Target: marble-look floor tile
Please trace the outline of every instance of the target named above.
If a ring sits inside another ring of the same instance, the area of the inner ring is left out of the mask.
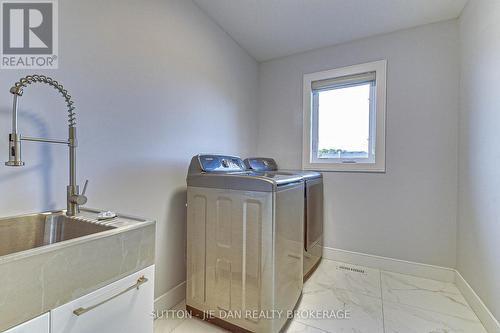
[[[298,308],[299,314],[295,320],[306,325],[329,332],[383,333],[382,308],[382,303],[381,299],[341,289],[326,289],[321,291],[305,292]],[[342,315],[342,313],[347,313],[349,318],[332,318],[332,315]]]
[[[478,319],[469,317],[465,318],[429,311],[414,307],[390,302],[383,302],[384,312],[385,332],[388,333],[487,333]]]
[[[182,322],[179,326],[175,328],[174,333],[225,333],[229,332],[219,327],[209,323],[197,318],[190,318]]]
[[[326,331],[303,324],[297,321],[292,321],[289,325],[285,331],[287,333],[325,333]]]
[[[383,272],[373,269],[328,260],[324,260],[305,285],[301,302],[298,307],[299,314],[283,332],[290,333],[342,333],[346,332],[367,333],[383,333],[385,328],[385,333],[487,333],[459,291],[453,283],[447,283],[395,273]],[[218,327],[195,318],[171,317],[155,320],[155,333],[195,333],[199,332],[216,333],[228,332]],[[350,317],[347,319],[325,318],[332,315],[332,311],[348,311]],[[186,309],[183,301],[171,310],[177,311]]]
[[[316,290],[327,289],[343,289],[375,297],[381,297],[381,293],[380,270],[359,266],[323,259],[317,269],[309,279],[304,286],[304,292],[312,292]]]
[[[208,332],[221,333],[228,332],[223,329],[214,325],[204,322],[197,318],[191,318],[187,319],[177,319],[159,320],[155,321],[154,333],[168,333],[173,332],[177,333],[190,332]],[[306,325],[296,321],[292,321],[283,332],[286,333],[325,333],[326,331]],[[187,324],[183,324],[183,326],[179,327],[184,321],[195,321]]]
[[[154,333],[170,333],[174,331],[184,320],[185,319],[166,319],[160,318],[154,321]]]
[[[186,304],[185,300],[184,300],[180,302],[171,309],[175,310],[186,310]]]
[[[154,322],[154,333],[168,333],[173,332],[175,328],[176,328],[186,319],[188,315],[185,311],[185,301],[182,301],[171,309],[171,310],[163,312]]]
[[[473,319],[474,314],[464,298],[453,283],[449,283],[395,273],[382,272],[382,292],[383,300],[421,308],[422,309],[460,317]]]

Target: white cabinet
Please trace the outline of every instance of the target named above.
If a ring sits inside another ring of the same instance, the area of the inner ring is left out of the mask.
[[[49,314],[47,313],[42,315],[27,322],[23,323],[4,332],[5,333],[49,333]]]
[[[153,333],[154,282],[154,265],[153,265],[93,292],[61,306],[45,314],[7,330],[2,333]]]
[[[151,266],[141,271],[133,274],[98,290],[57,308],[51,311],[51,333],[149,333],[153,333],[153,326],[154,266]]]

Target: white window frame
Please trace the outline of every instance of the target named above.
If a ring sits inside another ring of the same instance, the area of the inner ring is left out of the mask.
[[[386,132],[385,128],[386,116],[386,76],[387,60],[377,61],[308,74],[304,74],[303,85],[303,147],[302,166],[304,170],[330,171],[353,172],[385,172],[385,142]],[[371,110],[370,115],[370,136],[375,142],[371,140],[370,145],[375,144],[375,156],[371,155],[372,147],[370,147],[369,159],[317,159],[317,125],[312,122],[317,119],[317,109],[314,116],[312,84],[315,81],[338,78],[346,76],[350,76],[370,72],[375,72],[376,81],[371,98],[375,97],[375,110]]]

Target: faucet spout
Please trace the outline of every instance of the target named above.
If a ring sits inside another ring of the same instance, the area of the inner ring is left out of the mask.
[[[67,208],[66,215],[73,216],[79,213],[79,206],[85,204],[87,199],[83,194],[79,194],[79,188],[76,182],[76,148],[77,148],[75,107],[70,95],[59,82],[49,77],[42,75],[32,75],[20,79],[10,90],[13,95],[12,126],[12,130],[9,136],[9,160],[4,164],[7,166],[24,166],[24,162],[21,159],[21,142],[26,141],[65,144],[69,147],[69,184],[67,187]],[[34,83],[44,83],[49,85],[58,90],[65,100],[68,111],[68,121],[69,131],[67,140],[62,140],[42,138],[24,137],[18,133],[18,98],[23,95],[23,88]]]
[[[8,166],[24,166],[24,162],[21,159],[21,144],[19,135],[17,133],[17,116],[18,100],[19,92],[14,93],[12,115],[12,131],[9,135],[9,160],[5,164]]]

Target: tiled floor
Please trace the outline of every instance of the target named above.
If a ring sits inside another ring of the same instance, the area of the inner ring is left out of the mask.
[[[487,333],[478,319],[454,284],[442,282],[341,263],[324,259],[317,270],[305,285],[301,302],[297,309],[306,315],[309,310],[344,310],[350,312],[350,319],[324,319],[302,317],[294,319],[286,333],[322,333],[326,332],[337,333],[345,332],[364,333]],[[161,318],[155,321],[155,333],[173,332],[177,333],[226,332],[217,327],[194,318],[183,318],[165,319]],[[180,310],[185,304],[181,304],[176,307]]]

